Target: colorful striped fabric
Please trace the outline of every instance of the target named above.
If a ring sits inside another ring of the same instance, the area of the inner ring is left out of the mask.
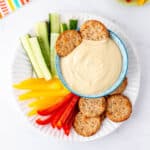
[[[1,19],[5,16],[12,12],[21,7],[30,1],[31,0],[0,0],[0,19]]]

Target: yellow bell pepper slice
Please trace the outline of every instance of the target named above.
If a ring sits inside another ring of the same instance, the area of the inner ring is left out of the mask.
[[[62,88],[62,87],[59,83],[55,82],[55,83],[48,84],[44,84],[42,83],[38,85],[34,84],[26,85],[22,85],[19,84],[17,85],[12,86],[17,89],[21,89],[26,90],[26,89],[33,90],[58,90]]]
[[[63,99],[61,98],[58,99],[52,103],[51,104],[49,103],[45,103],[44,105],[44,103],[40,105],[32,105],[33,109],[32,107],[31,111],[28,112],[27,115],[28,116],[30,117],[36,115],[37,114],[37,110],[44,109],[49,107],[57,103]]]
[[[37,109],[33,109],[27,113],[27,117],[28,115],[29,117],[33,116],[37,114]]]
[[[147,1],[145,0],[139,0],[137,1],[138,5],[142,5]]]
[[[44,98],[37,100],[35,100],[35,101],[28,104],[29,107],[34,107],[39,109],[45,107],[50,106],[62,100],[63,97],[52,97],[50,98]]]
[[[55,90],[55,89],[57,90],[62,88],[63,87],[62,84],[57,78],[47,81],[41,78],[42,79],[38,79],[32,78],[34,79],[30,79],[20,82],[22,83],[16,84],[14,84],[13,87],[18,89],[22,89],[37,90]]]
[[[57,90],[51,91],[53,90],[49,91],[31,91],[26,93],[19,96],[19,100],[25,100],[33,98],[44,97],[49,97],[60,96],[64,96],[68,94],[70,92],[68,90],[64,89],[62,90]]]
[[[21,81],[19,84],[22,85],[34,84],[38,84],[42,83],[46,81],[44,78],[29,78],[29,79]]]

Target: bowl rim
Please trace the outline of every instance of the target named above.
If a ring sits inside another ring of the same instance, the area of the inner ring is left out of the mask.
[[[103,92],[99,94],[92,94],[88,95],[82,94],[74,90],[68,85],[63,76],[62,73],[60,65],[60,55],[59,57],[56,53],[56,68],[58,77],[66,88],[71,92],[81,97],[88,98],[98,98],[103,97],[108,95],[114,91],[120,86],[124,79],[127,73],[128,67],[128,54],[127,49],[124,43],[120,37],[114,32],[109,29],[108,30],[110,34],[110,38],[116,43],[120,50],[122,57],[122,69],[118,79],[117,80],[112,86]]]

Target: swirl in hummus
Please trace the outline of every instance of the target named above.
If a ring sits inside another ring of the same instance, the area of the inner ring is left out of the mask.
[[[105,91],[111,87],[119,77],[122,67],[122,56],[120,52],[119,48],[116,44],[112,39],[108,38],[107,40],[99,41],[83,40],[81,44],[73,50],[70,54],[65,57],[62,57],[60,61],[61,69],[64,78],[66,82],[70,87],[72,89],[80,94],[89,95],[95,94],[99,94]]]

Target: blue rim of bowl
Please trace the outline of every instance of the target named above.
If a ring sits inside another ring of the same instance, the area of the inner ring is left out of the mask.
[[[99,94],[87,95],[81,94],[78,92],[72,89],[66,82],[62,74],[60,64],[60,58],[57,54],[56,57],[56,67],[57,73],[59,78],[67,89],[71,92],[81,97],[90,98],[97,98],[109,95],[111,93],[118,88],[123,81],[127,73],[128,67],[128,56],[127,49],[124,43],[117,34],[110,30],[108,30],[110,34],[110,38],[116,43],[119,48],[123,59],[122,60],[122,69],[119,77],[115,83],[108,89],[105,91]]]

